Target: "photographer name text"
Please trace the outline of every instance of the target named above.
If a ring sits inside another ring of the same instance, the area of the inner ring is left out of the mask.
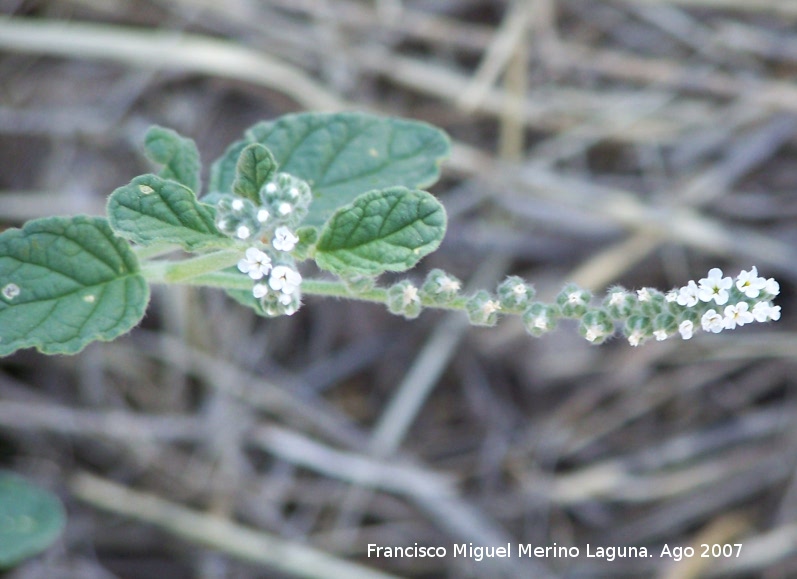
[[[367,550],[367,557],[404,558],[443,558],[449,556],[467,558],[477,561],[496,558],[573,558],[584,557],[612,561],[623,558],[643,558],[654,557],[669,558],[675,561],[697,557],[703,558],[738,557],[741,551],[742,544],[701,544],[699,548],[664,545],[656,549],[634,546],[594,546],[587,544],[583,549],[575,546],[560,546],[556,544],[545,546],[536,546],[532,544],[516,544],[508,543],[504,546],[479,546],[472,543],[454,544],[452,548],[441,546],[414,545],[401,547],[391,546],[382,546],[370,543]]]

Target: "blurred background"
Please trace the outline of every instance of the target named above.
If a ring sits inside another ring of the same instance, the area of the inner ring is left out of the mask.
[[[797,577],[797,397],[794,320],[797,228],[797,3],[789,0],[0,0],[0,228],[48,215],[102,214],[107,194],[151,168],[142,154],[143,132],[155,122],[196,140],[206,166],[255,122],[302,110],[359,110],[425,120],[448,131],[455,147],[434,192],[450,212],[445,243],[412,276],[438,266],[462,278],[470,289],[491,288],[507,274],[522,275],[548,300],[569,280],[602,294],[610,285],[670,289],[719,267],[732,276],[752,265],[781,282],[782,321],[632,347],[621,338],[593,348],[568,324],[540,339],[530,338],[516,318],[489,329],[469,328],[463,316],[429,311],[411,323],[389,315],[381,306],[309,297],[295,317],[266,321],[214,291],[157,286],[143,325],[114,343],[92,345],[75,357],[48,357],[26,350],[0,361],[0,467],[20,473],[57,493],[67,506],[69,526],[53,548],[4,575],[9,578],[534,577],[596,578]],[[578,558],[368,558],[367,546],[482,546],[508,543],[581,548]],[[645,546],[653,557],[609,560],[584,557],[586,546]],[[700,558],[702,544],[743,544],[740,557]],[[696,557],[679,561],[658,556],[664,545],[696,548]]]

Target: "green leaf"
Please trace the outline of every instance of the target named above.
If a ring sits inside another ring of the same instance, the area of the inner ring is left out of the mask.
[[[109,198],[107,210],[111,227],[120,236],[142,245],[148,245],[155,242],[177,243],[189,251],[209,246],[222,247],[232,244],[230,239],[219,232],[214,222],[214,213],[212,207],[198,201],[192,191],[179,183],[149,174],[134,178],[129,185],[116,189]]]
[[[315,257],[319,267],[340,274],[356,274],[374,275],[387,271],[403,271],[412,267],[422,258],[436,249],[444,237],[446,225],[446,214],[442,205],[429,193],[418,190],[410,190],[403,187],[394,187],[388,189],[372,191],[357,197],[351,205],[339,209],[324,227],[316,247]]]
[[[149,297],[149,288],[144,278],[140,275],[138,262],[129,245],[114,235],[105,218],[78,216],[72,218],[54,217],[30,221],[21,229],[11,229],[0,234],[0,357],[22,348],[35,347],[45,354],[75,354],[92,341],[113,339],[131,330],[143,317]]]
[[[200,191],[200,171],[201,167],[199,153],[194,141],[183,137],[173,130],[155,125],[148,130],[145,137],[145,151],[149,159],[164,166],[159,174],[162,178],[175,181],[189,188],[198,195]]]
[[[248,198],[258,204],[262,203],[259,194],[261,187],[273,179],[278,166],[271,152],[264,146],[258,143],[254,143],[242,149],[236,168],[236,178],[233,184],[233,192],[237,195]]]
[[[319,233],[317,228],[308,226],[299,227],[295,232],[299,240],[292,252],[293,255],[297,260],[302,261],[309,258],[314,250],[314,247],[318,239]]]
[[[0,472],[0,568],[8,568],[44,550],[51,545],[62,531],[65,524],[65,513],[60,501],[51,493],[33,485],[17,475]]]
[[[261,143],[271,151],[281,170],[307,181],[313,190],[314,198],[305,224],[321,226],[336,209],[353,201],[355,197],[367,191],[394,186],[427,187],[439,178],[439,165],[449,152],[450,144],[446,134],[434,127],[422,122],[350,112],[346,113],[305,113],[284,116],[274,121],[257,124],[246,133],[244,140],[232,144],[223,157],[213,164],[210,191],[230,192],[233,184],[235,164],[242,149],[249,143]]]

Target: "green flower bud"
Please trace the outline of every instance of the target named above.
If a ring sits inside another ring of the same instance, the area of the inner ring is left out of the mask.
[[[540,302],[534,302],[523,313],[522,320],[528,333],[535,337],[539,337],[555,328],[559,315],[558,308],[544,304]]]
[[[651,318],[656,316],[664,311],[669,309],[663,293],[657,290],[650,288],[643,288],[637,291],[638,310],[642,314]]]
[[[561,310],[562,316],[570,318],[580,318],[585,314],[592,296],[591,292],[581,288],[575,284],[569,282],[557,296],[556,301]]]
[[[652,326],[653,330],[653,336],[660,341],[665,339],[670,335],[674,334],[678,329],[678,319],[673,315],[668,312],[657,315],[653,320]]]
[[[606,297],[603,301],[603,306],[613,319],[622,320],[626,318],[632,314],[637,305],[637,300],[636,296],[621,286],[615,286],[608,291]]]
[[[232,195],[222,195],[216,205],[216,213],[215,224],[219,231],[224,234],[242,241],[254,240],[260,235],[268,218],[268,214],[263,214],[260,210],[251,200]]]
[[[422,306],[418,288],[406,279],[395,284],[388,289],[387,296],[388,298],[387,303],[388,309],[391,313],[404,316],[407,319],[413,319],[419,316]]]
[[[277,317],[285,315],[290,316],[297,312],[301,305],[301,293],[297,288],[289,295],[279,291],[275,291],[269,288],[263,296],[259,298],[263,314],[268,317]]]
[[[650,318],[638,314],[634,314],[627,319],[623,331],[629,342],[633,346],[638,346],[653,335],[653,330]]]
[[[356,274],[350,274],[348,275],[342,275],[341,279],[349,290],[353,293],[360,293],[368,291],[374,288],[376,281],[375,277]]]
[[[498,313],[501,309],[500,303],[496,300],[485,290],[480,290],[469,299],[466,304],[466,312],[472,325],[489,326],[493,326],[497,323]]]
[[[596,309],[587,311],[581,319],[579,330],[580,335],[593,344],[601,344],[614,333],[614,326],[608,313],[605,310]]]
[[[305,181],[286,173],[278,173],[273,180],[263,185],[259,193],[260,198],[264,208],[268,210],[272,217],[280,223],[295,227],[302,221],[307,214],[309,205],[312,200],[312,192],[309,186]]]
[[[526,284],[524,280],[517,276],[509,276],[497,287],[497,292],[502,309],[511,312],[522,312],[534,297],[536,292],[533,287]]]
[[[440,269],[433,269],[428,273],[425,281],[421,288],[421,292],[423,297],[436,304],[445,304],[449,302],[458,295],[461,288],[461,282],[455,277],[447,273]]]

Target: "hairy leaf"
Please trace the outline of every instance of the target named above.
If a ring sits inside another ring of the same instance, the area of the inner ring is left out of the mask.
[[[445,210],[435,197],[424,191],[395,187],[386,189],[368,192],[356,198],[352,204],[338,210],[326,224],[317,243],[315,256],[319,267],[339,274],[354,273],[373,275],[388,271],[403,271],[412,267],[422,258],[436,249],[444,237],[446,224]]]
[[[127,242],[115,236],[104,218],[78,216],[73,218],[55,217],[30,221],[21,229],[11,229],[0,234],[0,356],[9,354],[21,348],[34,347],[46,354],[75,354],[92,341],[114,339],[134,327],[143,316],[149,297],[149,288],[144,278],[140,275],[138,262]]]
[[[189,188],[198,195],[201,187],[200,178],[201,163],[198,150],[193,140],[180,136],[176,131],[155,125],[147,131],[145,138],[145,150],[147,155],[151,160],[164,166],[160,173],[163,178],[175,181]]]
[[[353,201],[356,196],[368,191],[392,186],[427,187],[439,178],[439,165],[449,152],[450,146],[447,136],[437,128],[422,122],[350,112],[346,113],[305,113],[284,116],[274,121],[257,124],[246,133],[244,140],[233,143],[223,157],[213,164],[210,191],[231,192],[238,156],[247,143],[261,143],[271,151],[282,171],[308,181],[315,197],[306,220],[307,225],[322,225],[336,209]]]
[[[271,152],[264,146],[258,143],[254,143],[244,148],[239,157],[236,169],[236,176],[233,186],[233,192],[237,195],[248,198],[259,204],[260,200],[259,192],[262,186],[272,180],[276,172],[277,164]]]
[[[148,174],[134,178],[130,184],[116,189],[110,196],[107,210],[111,226],[118,235],[142,245],[146,245],[156,242],[176,243],[189,250],[193,250],[208,246],[224,246],[230,243],[230,239],[219,232],[214,222],[214,215],[212,207],[198,201],[191,190],[180,184],[154,175]]]

